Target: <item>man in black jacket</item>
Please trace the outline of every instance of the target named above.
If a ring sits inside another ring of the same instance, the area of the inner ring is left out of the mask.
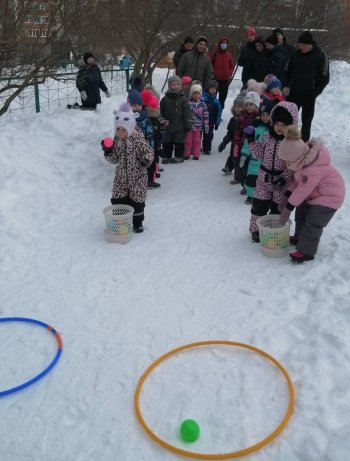
[[[305,142],[310,139],[311,125],[314,114],[315,102],[316,98],[320,95],[329,82],[329,65],[327,56],[317,45],[309,31],[305,31],[298,37],[298,50],[291,55],[285,70],[283,94],[288,100],[297,104],[298,109],[302,108],[302,138]]]
[[[176,69],[181,58],[184,53],[188,52],[193,50],[194,43],[192,38],[190,37],[186,37],[183,43],[175,53],[173,59],[173,61],[175,68]]]
[[[266,70],[266,75],[271,74],[275,75],[278,79],[282,79],[283,74],[286,63],[286,57],[281,45],[279,45],[277,35],[269,35],[265,40],[265,44],[267,57]]]

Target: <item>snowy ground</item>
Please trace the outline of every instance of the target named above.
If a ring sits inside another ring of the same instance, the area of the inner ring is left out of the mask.
[[[226,108],[223,125],[215,135],[213,155],[179,165],[167,165],[160,180],[162,188],[148,193],[144,234],[135,235],[128,245],[109,244],[104,240],[102,210],[109,202],[115,168],[104,161],[99,140],[113,134],[112,111],[120,100],[105,100],[97,113],[70,111],[33,115],[21,121],[8,121],[1,127],[0,212],[0,315],[31,317],[53,325],[61,334],[65,348],[56,368],[43,380],[19,393],[0,398],[0,454],[3,461],[174,461],[179,458],[153,443],[139,427],[133,410],[133,394],[141,374],[154,359],[171,349],[190,342],[213,339],[240,341],[264,349],[281,362],[291,375],[296,391],[295,411],[288,426],[275,441],[247,459],[254,461],[346,461],[350,448],[349,275],[350,239],[349,198],[325,231],[316,260],[296,267],[286,258],[269,260],[260,253],[259,245],[251,243],[248,231],[250,210],[239,194],[239,186],[231,186],[221,172],[228,152],[216,153],[230,116]],[[281,419],[288,402],[288,389],[281,375],[269,363],[246,351],[216,347],[183,352],[159,367],[146,383],[140,404],[148,423],[168,442],[184,447],[176,433],[181,420],[195,417],[202,429],[201,440],[185,449],[211,453],[238,450],[266,436]],[[19,384],[43,370],[57,351],[54,337],[38,326],[0,323],[0,391]],[[312,134],[322,136],[332,152],[333,161],[349,184],[350,177],[349,144],[350,93],[343,89],[348,87],[349,63],[333,63],[331,82],[318,101]],[[238,80],[230,87],[230,103],[239,89]],[[165,73],[158,73],[156,84],[160,90]]]

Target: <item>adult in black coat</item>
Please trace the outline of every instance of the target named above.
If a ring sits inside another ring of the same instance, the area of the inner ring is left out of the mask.
[[[265,47],[265,42],[263,38],[258,36],[255,40],[254,43],[255,48],[255,52],[252,57],[251,62],[251,68],[249,73],[253,79],[254,79],[258,82],[262,82],[267,74],[268,56]]]
[[[288,43],[283,31],[281,28],[276,28],[272,30],[272,35],[276,35],[277,36],[278,44],[282,46],[282,50],[285,54],[287,59],[293,54],[295,50],[296,50],[294,46]]]
[[[282,50],[282,46],[278,44],[278,40],[276,35],[270,35],[265,39],[265,43],[266,51],[268,57],[266,69],[266,74],[272,74],[276,76],[280,81],[283,75],[285,66],[287,61],[284,51]]]
[[[80,93],[83,109],[96,109],[97,104],[101,103],[100,89],[105,93],[107,97],[111,97],[107,87],[102,79],[101,72],[98,66],[95,62],[95,58],[91,52],[86,52],[83,56],[83,60],[79,61],[80,68],[77,75],[76,86]]]
[[[237,61],[237,65],[243,67],[241,79],[244,86],[250,78],[254,78],[252,74],[251,66],[252,58],[255,53],[255,47],[254,42],[257,34],[255,28],[249,27],[247,30],[247,41],[246,45],[242,49],[240,55]]]
[[[192,38],[190,37],[186,37],[183,42],[179,48],[175,53],[173,58],[173,62],[176,69],[181,58],[184,53],[188,52],[193,50],[194,42]]]
[[[323,91],[329,82],[329,64],[327,56],[317,45],[309,31],[305,31],[298,37],[298,49],[291,56],[285,69],[283,94],[288,100],[297,104],[298,109],[302,108],[302,128],[301,130],[302,138],[306,143],[310,138],[311,126],[314,113],[316,99]]]

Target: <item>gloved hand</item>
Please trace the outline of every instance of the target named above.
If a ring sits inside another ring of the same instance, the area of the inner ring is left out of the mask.
[[[219,125],[217,124],[215,124],[214,127],[215,130],[218,130]]]
[[[281,212],[280,217],[280,223],[281,225],[285,225],[290,217],[291,211],[286,207],[285,206]]]
[[[114,140],[111,138],[104,138],[101,142],[101,146],[103,151],[105,155],[110,155],[113,151]]]
[[[141,166],[143,167],[147,167],[147,163],[145,159],[140,159],[139,161]]]
[[[253,126],[249,126],[244,129],[245,136],[248,142],[254,142],[255,140],[255,128]]]
[[[233,155],[235,158],[239,157],[239,145],[234,145]]]
[[[88,98],[88,96],[85,90],[84,90],[80,92],[81,99],[84,101],[86,101]]]
[[[105,93],[106,97],[109,98],[111,97],[111,93],[107,90]]]
[[[204,125],[204,128],[205,134],[209,134],[209,125]]]
[[[219,144],[218,148],[218,152],[221,153],[225,148],[227,144],[223,141]]]
[[[163,119],[163,125],[166,129],[169,125],[169,120],[165,119]]]
[[[278,191],[282,190],[286,183],[286,180],[282,177],[280,177],[272,181],[273,186],[273,190]]]

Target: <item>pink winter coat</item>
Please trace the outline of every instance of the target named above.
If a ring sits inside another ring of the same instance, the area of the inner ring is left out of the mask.
[[[318,151],[316,158],[310,165],[295,171],[292,183],[288,186],[288,190],[292,192],[288,200],[291,205],[296,206],[300,205],[304,201],[311,205],[319,205],[335,209],[340,208],[344,201],[345,195],[345,186],[343,178],[340,174],[330,163],[331,161],[328,149],[319,141],[315,139],[311,139],[308,144],[314,149]]]

